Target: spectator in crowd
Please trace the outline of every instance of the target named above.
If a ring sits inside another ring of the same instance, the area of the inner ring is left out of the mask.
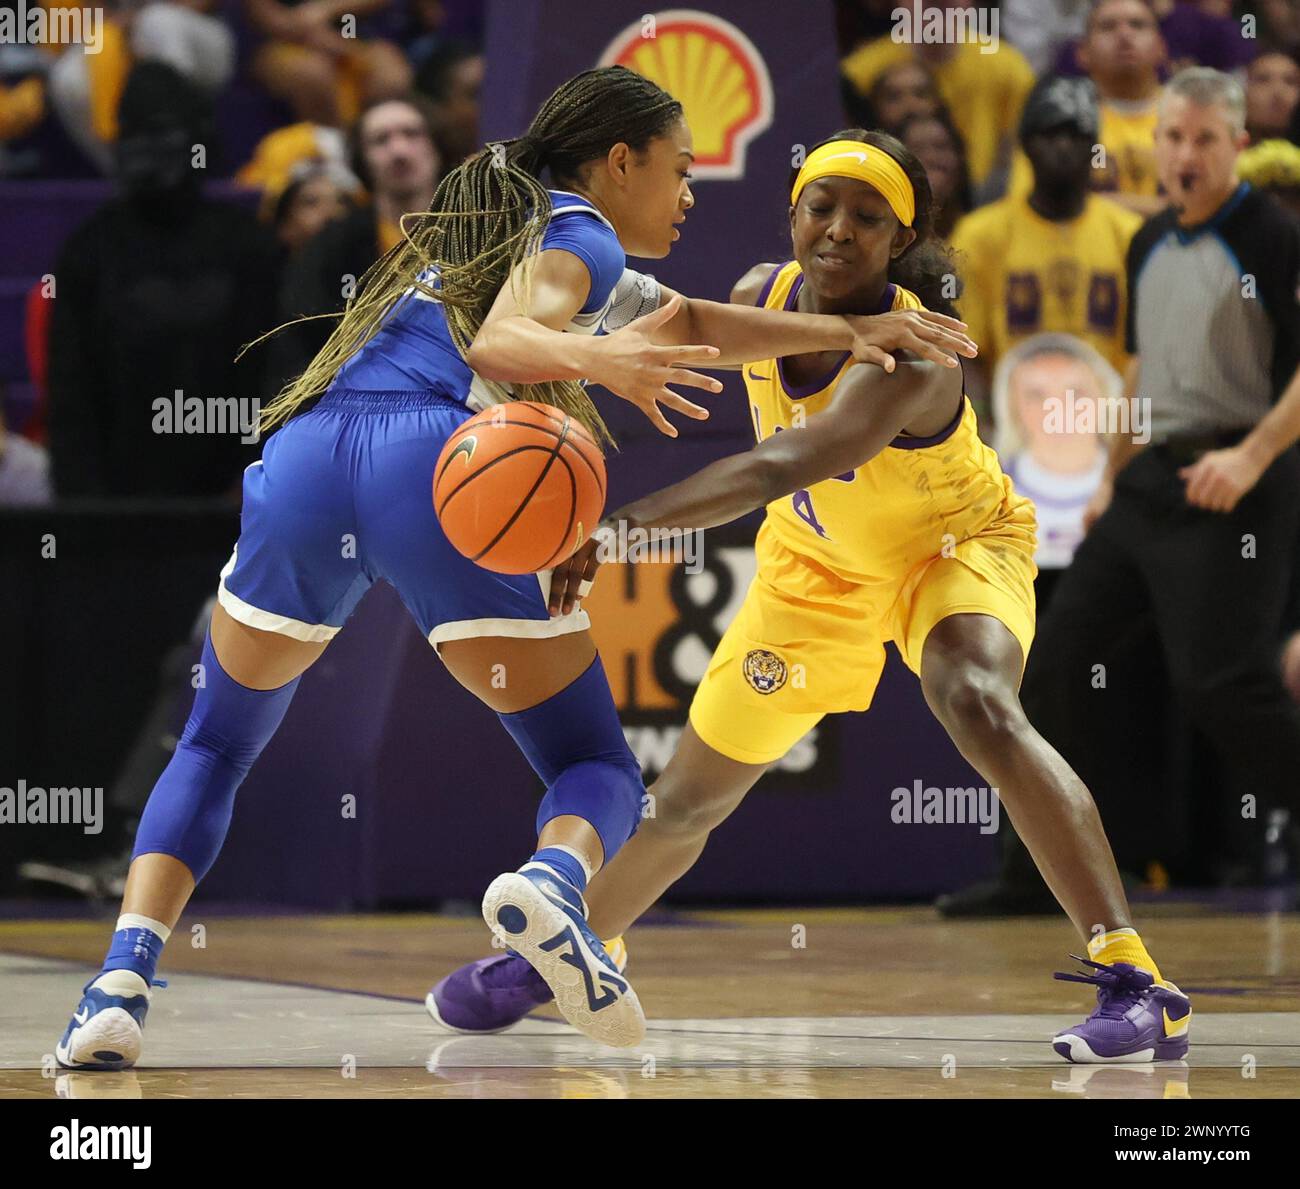
[[[1014,346],[998,363],[993,390],[996,430],[994,444],[1004,471],[1011,477],[1018,492],[1034,500],[1038,522],[1038,543],[1035,559],[1040,571],[1036,588],[1040,609],[1046,606],[1056,581],[1069,564],[1084,535],[1084,514],[1105,474],[1106,450],[1100,430],[1106,423],[1107,411],[1122,399],[1122,377],[1092,346],[1069,335],[1045,332]]]
[[[252,65],[253,75],[267,92],[289,104],[298,120],[331,127],[348,127],[366,104],[402,95],[412,87],[412,70],[399,48],[379,38],[364,36],[366,29],[357,22],[389,6],[392,0],[244,0],[245,11],[253,27],[267,40],[257,49]]]
[[[307,163],[294,172],[287,184],[278,192],[268,191],[263,205],[264,216],[270,223],[281,246],[289,257],[293,257],[331,222],[345,217],[352,208],[351,201],[356,195],[349,182],[351,175],[342,175],[328,165]]]
[[[0,408],[0,507],[41,506],[49,503],[52,497],[48,455],[43,448],[8,430],[2,408]]]
[[[1246,127],[1252,144],[1275,138],[1286,138],[1300,102],[1300,61],[1288,53],[1273,49],[1266,49],[1251,62],[1246,72]]]
[[[1127,362],[1123,336],[1127,297],[1124,273],[1125,252],[1141,220],[1090,190],[1092,152],[1099,121],[1094,89],[1087,80],[1048,76],[1037,84],[1025,105],[1020,134],[1034,180],[1028,197],[1009,197],[973,212],[957,225],[951,242],[965,258],[960,264],[965,288],[957,306],[980,350],[979,359],[965,362],[968,392],[985,422],[990,418],[987,400],[993,367],[1012,346],[1046,330],[1073,335],[1086,341],[1120,372]]]
[[[1078,58],[1097,88],[1101,115],[1100,138],[1105,158],[1093,176],[1093,186],[1144,217],[1154,214],[1165,207],[1155,166],[1154,137],[1161,86],[1160,71],[1166,59],[1167,50],[1152,9],[1142,0],[1100,0],[1091,12]]]
[[[449,44],[479,44],[483,41],[485,11],[487,7],[481,0],[460,0],[452,5],[446,0],[405,0],[397,16],[398,29],[395,39],[417,72],[433,54]]]
[[[45,114],[46,104],[44,75],[47,60],[38,47],[0,44],[0,175],[5,174],[4,162],[6,146],[25,137],[39,125]]]
[[[104,173],[111,173],[114,165],[113,144],[118,134],[118,106],[128,74],[134,62],[157,61],[170,65],[197,88],[211,95],[226,84],[235,70],[235,40],[226,23],[214,13],[218,0],[155,0],[140,7],[122,3],[103,20],[102,45],[92,54],[84,44],[65,48],[49,72],[49,99],[71,140]]]
[[[329,166],[341,180],[347,175],[347,189],[360,189],[361,182],[350,169],[351,150],[348,136],[339,129],[300,122],[270,131],[255,147],[252,157],[237,172],[236,179],[242,186],[262,190],[264,194],[278,195],[295,175],[308,166]]]
[[[883,70],[896,63],[914,59],[932,71],[940,94],[961,131],[968,152],[972,181],[981,199],[1005,189],[1005,172],[1022,103],[1034,83],[1034,73],[1019,51],[1003,39],[991,54],[974,39],[917,42],[895,41],[891,34],[867,42],[851,52],[841,63],[842,74],[858,95],[868,97]],[[938,8],[949,10],[974,9],[974,0],[922,0],[923,11]],[[914,7],[906,6],[909,19]]]
[[[1062,48],[1073,43],[1083,33],[1092,0],[1000,0],[1002,33],[1025,57],[1037,76],[1051,72]]]
[[[340,312],[361,276],[379,258],[401,241],[400,218],[405,213],[428,208],[442,167],[435,143],[435,121],[426,101],[419,95],[372,104],[360,116],[353,130],[353,168],[370,190],[372,202],[327,225],[289,264],[281,296],[282,321],[308,316],[314,320],[290,324],[272,340],[275,373],[281,383],[301,372],[328,338],[334,320],[317,316]]]
[[[1300,147],[1286,140],[1274,139],[1260,142],[1245,150],[1238,159],[1237,172],[1239,179],[1270,195],[1300,220]]]
[[[1172,5],[1166,2],[1167,12],[1160,12],[1160,29],[1167,45],[1170,70],[1177,71],[1197,64],[1227,71],[1235,70],[1248,60],[1252,52],[1253,39],[1243,38],[1241,25],[1234,15],[1232,0],[1177,0]]]
[[[480,50],[463,42],[449,42],[442,45],[427,57],[416,76],[415,89],[429,100],[434,120],[435,138],[444,171],[449,171],[479,149],[480,96],[484,75],[485,61]]]
[[[1254,7],[1258,22],[1256,36],[1260,43],[1274,45],[1294,54],[1300,51],[1300,5],[1294,0],[1258,0]]]
[[[1144,0],[1096,0],[1089,14],[1085,36],[1077,51],[1078,60],[1098,89],[1100,117],[1099,143],[1104,151],[1095,162],[1090,185],[1141,216],[1152,215],[1164,207],[1154,163],[1154,133],[1160,89],[1160,70],[1167,54],[1152,7]],[[1027,194],[1032,183],[1028,163],[1020,153],[1014,162],[1009,190],[1012,195]]]
[[[881,71],[865,95],[860,95],[845,79],[844,106],[850,122],[865,127],[892,132],[911,116],[935,114],[943,106],[934,77],[926,66],[915,58],[907,58],[896,62]]]
[[[837,42],[842,56],[862,42],[888,35],[894,23],[892,14],[897,5],[897,0],[835,0]]]
[[[935,113],[909,116],[892,131],[904,145],[918,157],[926,171],[935,207],[935,227],[941,238],[950,239],[955,225],[973,208],[973,196],[964,144],[946,109],[940,108]]]
[[[1149,751],[1158,707],[1106,673],[1143,637],[1158,643],[1174,698],[1215,751],[1232,805],[1259,805],[1250,822],[1263,826],[1271,809],[1300,805],[1300,712],[1283,687],[1278,653],[1300,537],[1300,325],[1300,227],[1269,198],[1234,176],[1238,154],[1246,142],[1244,93],[1236,79],[1205,67],[1175,75],[1162,98],[1156,143],[1159,172],[1173,206],[1142,226],[1130,246],[1128,345],[1134,356],[1125,389],[1149,407],[1145,436],[1131,432],[1111,437],[1107,471],[1089,514],[1096,518],[1042,618],[1024,678],[1023,699],[1029,717],[1106,804],[1129,781],[1133,751]]]
[[[121,134],[116,144],[121,195],[98,210],[67,239],[54,270],[55,293],[49,353],[50,439],[55,490],[59,496],[152,497],[237,495],[243,467],[257,456],[240,431],[155,433],[155,401],[183,397],[237,401],[245,412],[266,396],[255,353],[236,365],[239,349],[273,324],[274,243],[252,215],[236,205],[204,198],[190,148],[207,136],[207,109],[201,94],[168,65],[148,61],[133,68],[120,105]]]

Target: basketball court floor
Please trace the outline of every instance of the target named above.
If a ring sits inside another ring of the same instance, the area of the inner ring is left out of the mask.
[[[66,1073],[50,1057],[84,982],[97,970],[108,934],[107,921],[0,920],[0,1098],[509,1098],[788,1097],[811,1098],[1300,1098],[1300,914],[1232,913],[1186,905],[1159,905],[1138,914],[1146,942],[1165,972],[1193,997],[1192,1049],[1188,1062],[1139,1066],[1070,1066],[1049,1047],[1053,1032],[1084,1017],[1092,989],[1051,979],[1081,947],[1063,918],[945,923],[929,908],[708,911],[659,916],[630,934],[631,974],[651,1020],[646,1042],[632,1050],[602,1049],[543,1011],[504,1035],[466,1038],[442,1031],[426,1014],[422,999],[431,983],[462,962],[491,952],[487,930],[474,918],[420,915],[222,916],[199,905],[189,910],[172,936],[159,974],[171,984],[154,992],[142,1065],[126,1074]]]

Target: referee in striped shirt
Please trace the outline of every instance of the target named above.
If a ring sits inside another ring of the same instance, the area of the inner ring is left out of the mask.
[[[1235,159],[1246,141],[1242,87],[1228,75],[1198,66],[1174,76],[1162,96],[1156,135],[1157,167],[1172,206],[1143,225],[1130,246],[1128,348],[1133,355],[1125,392],[1143,402],[1142,434],[1112,437],[1107,477],[1089,509],[1090,529],[1053,595],[1028,662],[1022,696],[1028,717],[1088,783],[1113,828],[1126,813],[1144,816],[1153,793],[1139,774],[1162,741],[1166,711],[1130,664],[1140,645],[1157,638],[1170,690],[1183,711],[1212,743],[1232,804],[1262,832],[1269,807],[1287,807],[1300,818],[1300,713],[1283,686],[1279,652],[1300,527],[1300,274],[1300,225],[1269,197],[1236,180]],[[1002,880],[1029,891],[1013,848]]]

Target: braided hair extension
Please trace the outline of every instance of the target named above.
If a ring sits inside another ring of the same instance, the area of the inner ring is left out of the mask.
[[[515,268],[535,257],[551,215],[551,200],[540,178],[545,168],[558,188],[583,182],[584,167],[621,142],[641,153],[682,115],[681,104],[656,84],[626,68],[615,66],[586,71],[563,83],[543,104],[523,136],[488,146],[451,171],[439,184],[429,210],[402,215],[403,240],[367,269],[342,313],[318,316],[340,318],[329,339],[303,373],[286,384],[261,415],[263,431],[285,421],[310,400],[324,392],[338,371],[380,328],[401,298],[413,287],[443,306],[450,335],[464,356],[500,290]],[[552,381],[514,386],[513,398],[542,401],[566,411],[603,441],[612,440],[586,389],[576,381]],[[525,289],[520,305],[527,309],[529,268],[525,268]],[[419,277],[431,268],[438,283]]]

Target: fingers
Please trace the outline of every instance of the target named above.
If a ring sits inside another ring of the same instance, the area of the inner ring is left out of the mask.
[[[959,319],[929,310],[916,311],[924,321],[932,322],[949,329],[964,332],[968,329],[967,324]]]
[[[681,307],[681,294],[674,294],[672,298],[657,309],[635,320],[628,325],[634,325],[643,331],[653,329],[663,325],[674,317]]]
[[[896,365],[896,361],[893,355],[879,347],[869,346],[857,357],[859,362],[874,364],[880,367],[887,372],[894,372]]]
[[[552,579],[548,599],[548,612],[552,617],[570,613],[575,602],[587,592],[581,588],[585,585],[590,590],[590,583],[587,579],[586,570],[590,558],[586,548],[580,548],[576,554],[551,571]]]
[[[930,324],[922,318],[914,328],[914,332],[924,339],[951,349],[972,358],[978,356],[978,346],[966,335],[936,324]]]
[[[666,400],[674,395],[665,387],[656,400],[652,400],[648,406],[642,406],[643,410],[656,428],[667,436],[674,438],[678,436],[678,431],[664,416],[658,405],[657,400]]]
[[[978,353],[978,346],[965,332],[967,328],[966,324],[956,319],[926,310],[905,311],[906,319],[912,332],[931,342],[937,342],[973,359]]]
[[[1241,493],[1236,490],[1232,482],[1212,466],[1201,461],[1188,467],[1180,468],[1179,475],[1186,482],[1185,497],[1190,504],[1207,510],[1230,513],[1239,501]]]
[[[654,348],[666,365],[689,363],[706,364],[720,355],[720,348],[709,345],[670,345]]]
[[[572,559],[551,570],[551,583],[548,598],[548,614],[553,617],[561,613],[561,609],[568,586],[569,573],[572,567]]]
[[[663,382],[699,388],[717,394],[723,390],[723,384],[717,378],[680,368],[669,369],[669,371]]]
[[[925,359],[945,367],[954,368],[959,366],[958,360],[951,354],[940,347],[914,334],[910,342],[906,344],[906,349],[911,351]]]
[[[710,415],[709,410],[694,403],[669,389],[665,388],[659,398],[670,408],[694,419],[701,420],[708,419]]]
[[[575,565],[568,570],[561,606],[560,615],[567,615],[571,613],[579,597],[578,592],[583,581],[583,566]]]
[[[580,549],[568,564],[560,600],[560,614],[566,615],[572,612],[578,601],[590,591],[595,575],[600,563],[593,544]]]

